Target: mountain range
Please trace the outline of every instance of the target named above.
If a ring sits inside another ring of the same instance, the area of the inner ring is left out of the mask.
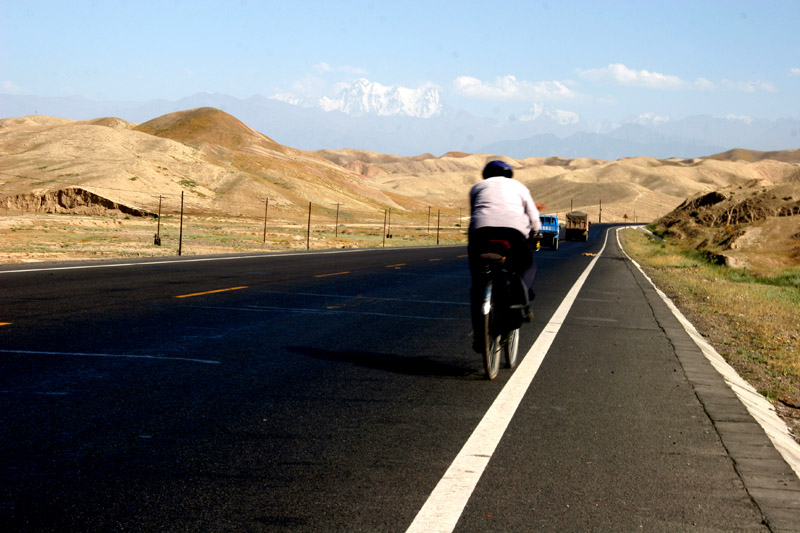
[[[729,117],[695,116],[673,121],[644,116],[632,118],[624,124],[587,123],[576,114],[546,106],[535,106],[527,112],[502,120],[480,117],[446,106],[436,88],[409,89],[397,86],[388,87],[363,79],[343,88],[334,98],[303,99],[287,94],[268,97],[257,95],[244,99],[222,94],[201,93],[177,100],[153,100],[145,102],[95,101],[80,97],[49,98],[26,95],[0,94],[0,118],[40,115],[81,120],[111,115],[135,123],[145,122],[153,117],[192,108],[213,107],[234,115],[258,131],[267,133],[279,143],[304,150],[352,148],[408,156],[424,153],[442,154],[453,151],[500,154],[515,158],[536,157],[585,157],[607,160],[639,156],[662,158],[675,157],[701,157],[735,148],[743,148],[766,151],[790,149],[800,146],[800,120],[793,118],[774,120]]]

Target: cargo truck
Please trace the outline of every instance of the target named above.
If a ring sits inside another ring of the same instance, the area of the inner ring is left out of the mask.
[[[579,240],[588,241],[589,223],[588,214],[580,211],[571,211],[566,214],[565,237],[566,240]]]

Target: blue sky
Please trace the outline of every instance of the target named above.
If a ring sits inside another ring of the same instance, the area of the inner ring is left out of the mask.
[[[620,120],[641,115],[677,119],[696,114],[765,118],[800,117],[800,0],[724,1],[435,1],[269,1],[241,0],[85,1],[0,0],[0,92],[44,96],[81,96],[95,100],[174,100],[200,92],[221,93],[241,98],[290,92],[299,96],[333,96],[338,87],[361,77],[386,86],[437,87],[445,104],[482,116],[504,117],[524,113],[538,104],[577,113],[592,120]]]

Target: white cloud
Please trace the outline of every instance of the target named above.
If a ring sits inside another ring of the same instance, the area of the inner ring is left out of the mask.
[[[367,71],[363,68],[351,66],[343,66],[338,69],[342,72],[353,75],[359,76],[363,76],[367,75]]]
[[[18,94],[22,92],[22,89],[11,81],[3,81],[0,85],[0,92],[8,94]]]
[[[696,79],[694,83],[692,84],[692,88],[703,91],[706,90],[710,91],[717,88],[716,84],[709,80],[701,77]]]
[[[322,62],[312,67],[313,70],[319,73],[325,73],[330,72],[332,71],[332,67],[328,64],[326,62]]]
[[[723,80],[721,83],[722,87],[728,90],[737,91],[745,93],[754,93],[758,91],[763,91],[772,93],[777,92],[776,88],[769,82],[755,81],[741,82],[737,82],[729,80]]]
[[[748,93],[753,93],[758,91],[773,92],[778,92],[772,83],[763,81],[737,81],[725,80],[715,83],[703,77],[699,77],[693,82],[686,81],[677,76],[642,70],[633,70],[624,65],[617,63],[604,68],[583,70],[578,69],[579,76],[588,81],[634,87],[640,87],[658,89],[711,91],[720,89]]]
[[[789,71],[789,75],[794,76],[800,76],[800,68],[790,68]]]
[[[576,93],[562,82],[554,81],[531,82],[518,80],[512,75],[495,78],[494,82],[486,82],[470,76],[461,76],[455,79],[453,83],[455,92],[468,97],[473,98],[492,100],[550,100],[575,98]]]
[[[583,78],[590,81],[602,83],[610,83],[628,86],[633,86],[662,89],[680,89],[685,87],[686,83],[677,76],[648,71],[649,70],[636,70],[630,69],[622,63],[611,64],[604,68],[583,70],[578,69],[578,74]]]

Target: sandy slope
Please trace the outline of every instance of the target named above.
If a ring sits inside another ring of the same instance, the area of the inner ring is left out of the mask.
[[[34,194],[77,186],[117,202],[139,208],[152,210],[160,195],[169,200],[174,208],[184,191],[187,210],[196,212],[255,213],[262,209],[266,197],[274,205],[301,213],[310,201],[318,204],[343,202],[355,210],[380,210],[386,207],[399,207],[392,192],[360,175],[313,155],[281,146],[221,111],[209,109],[170,114],[137,127],[113,118],[79,122],[41,117],[0,120],[0,201],[9,208],[15,208],[15,195]]]

